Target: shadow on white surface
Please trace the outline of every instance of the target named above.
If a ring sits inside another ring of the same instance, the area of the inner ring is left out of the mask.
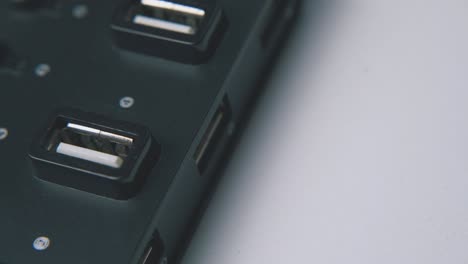
[[[324,11],[327,15],[317,21],[307,15],[312,7],[309,2],[305,6],[299,28],[274,72],[270,87],[266,90],[200,225],[183,261],[187,264],[330,263],[468,263],[468,120],[467,116],[468,106],[468,4],[464,1],[401,1],[352,0],[337,2]]]

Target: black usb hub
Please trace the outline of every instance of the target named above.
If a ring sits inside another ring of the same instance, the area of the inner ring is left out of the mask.
[[[47,0],[10,0],[0,2],[0,107],[0,263],[5,264],[83,264],[147,264],[174,263],[178,261],[203,201],[225,160],[226,149],[246,113],[245,109],[259,88],[259,80],[263,79],[279,45],[291,29],[299,1],[257,0],[242,1],[226,0],[85,0],[75,1]]]

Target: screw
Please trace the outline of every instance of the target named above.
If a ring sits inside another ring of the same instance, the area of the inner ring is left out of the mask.
[[[0,128],[0,140],[3,140],[7,138],[8,136],[8,130],[5,128]]]
[[[75,18],[80,19],[84,18],[88,15],[89,11],[88,7],[85,5],[76,5],[72,10],[72,14]]]
[[[124,97],[120,99],[120,103],[119,103],[121,107],[127,109],[132,107],[135,103],[135,99],[131,97]]]
[[[48,74],[50,73],[51,69],[50,65],[46,64],[40,64],[36,66],[35,71],[36,75],[40,77],[44,77]]]
[[[42,251],[47,249],[50,245],[50,239],[47,237],[42,236],[35,239],[33,243],[33,247],[35,250]]]

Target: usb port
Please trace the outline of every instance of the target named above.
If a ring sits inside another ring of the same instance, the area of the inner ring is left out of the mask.
[[[203,173],[207,168],[210,162],[218,149],[219,144],[221,140],[225,134],[228,123],[229,124],[231,117],[231,112],[227,98],[225,97],[223,101],[219,106],[203,135],[201,140],[194,153],[193,159],[200,172]]]
[[[149,170],[156,161],[159,153],[159,145],[155,143],[147,129],[138,125],[115,121],[99,116],[74,110],[63,110],[53,115],[46,128],[32,144],[30,155],[36,167],[36,176],[41,179],[77,189],[116,199],[127,199],[136,194]]]
[[[113,20],[112,27],[117,45],[128,50],[152,55],[186,63],[196,64],[202,62],[211,55],[223,31],[224,17],[220,7],[213,1],[198,1],[176,0],[171,1],[161,0],[139,0],[132,1],[118,9]]]

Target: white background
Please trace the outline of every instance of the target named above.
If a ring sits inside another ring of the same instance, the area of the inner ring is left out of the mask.
[[[259,103],[230,165],[219,186],[184,259],[183,264],[221,264],[318,263],[335,264],[468,263],[468,0],[364,0],[332,1],[314,12],[311,1],[306,0],[298,27],[273,73],[273,77]]]

